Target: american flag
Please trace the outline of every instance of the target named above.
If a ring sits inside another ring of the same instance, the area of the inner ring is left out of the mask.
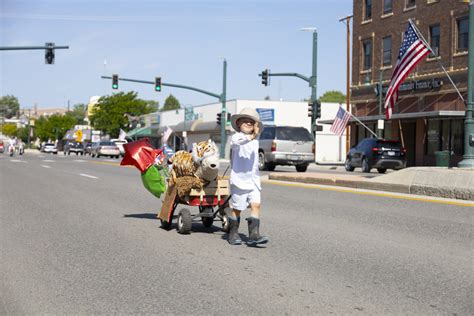
[[[339,136],[343,136],[342,135],[351,116],[352,115],[341,107],[339,107],[339,109],[337,113],[333,123],[330,129],[330,131],[334,133]]]
[[[386,118],[390,119],[396,102],[398,99],[398,91],[399,87],[413,69],[423,58],[429,54],[430,50],[427,45],[418,35],[411,21],[410,21],[407,29],[404,35],[403,41],[400,49],[396,65],[392,75],[390,84],[387,91],[385,102]]]

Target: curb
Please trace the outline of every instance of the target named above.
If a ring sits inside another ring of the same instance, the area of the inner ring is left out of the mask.
[[[431,186],[415,184],[408,185],[408,184],[373,182],[369,180],[359,180],[343,179],[329,178],[307,177],[297,177],[290,175],[271,173],[270,172],[269,177],[270,180],[275,180],[304,183],[344,187],[381,191],[419,195],[430,196],[463,200],[474,201],[474,190],[458,188],[436,188]]]

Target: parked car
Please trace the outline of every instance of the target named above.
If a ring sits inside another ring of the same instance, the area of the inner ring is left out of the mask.
[[[77,155],[81,154],[82,156],[84,153],[84,148],[82,143],[75,141],[67,141],[64,147],[64,155],[71,155],[69,154],[74,153]]]
[[[93,144],[91,148],[91,157],[109,156],[112,158],[114,157],[118,159],[120,155],[120,151],[117,145],[114,143],[110,141],[102,141],[94,143]]]
[[[87,142],[83,144],[84,148],[84,155],[88,155],[87,154],[91,155],[92,144],[91,142]]]
[[[4,153],[5,149],[4,147],[4,143],[3,140],[0,140],[0,153]]]
[[[44,153],[48,153],[57,154],[58,152],[56,145],[53,143],[47,143],[43,146],[42,150]]]
[[[361,167],[363,172],[370,172],[371,168],[376,168],[379,173],[385,173],[387,169],[392,169],[397,170],[405,168],[407,163],[406,150],[399,141],[370,138],[363,139],[356,145],[351,148],[347,156],[345,163],[345,169],[348,171],[354,171],[354,168]]]
[[[309,164],[315,161],[315,152],[314,139],[310,132],[305,127],[283,126],[265,126],[263,131],[260,136],[259,141],[259,169],[273,171],[277,165],[295,165],[297,172],[305,172]]]
[[[122,156],[124,156],[125,152],[123,145],[129,142],[127,140],[115,139],[111,139],[111,141],[117,145],[119,149],[121,157]]]

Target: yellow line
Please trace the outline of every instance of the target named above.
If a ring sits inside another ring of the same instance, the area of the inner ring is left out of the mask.
[[[474,207],[474,203],[469,202],[457,201],[450,201],[434,199],[426,197],[408,196],[386,193],[373,192],[365,191],[359,191],[356,189],[341,188],[333,187],[322,186],[313,184],[295,183],[291,183],[269,180],[263,180],[262,183],[274,184],[274,185],[294,187],[311,188],[316,188],[321,190],[342,192],[346,193],[350,193],[362,195],[366,195],[384,197],[417,201],[433,203],[453,205],[462,206],[467,206]]]

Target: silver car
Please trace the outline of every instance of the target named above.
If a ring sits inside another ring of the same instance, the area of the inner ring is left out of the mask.
[[[94,143],[92,144],[91,151],[91,157],[109,156],[112,158],[114,157],[119,159],[120,153],[118,146],[114,143],[110,141],[99,141],[101,142]]]
[[[295,165],[297,172],[305,172],[309,164],[315,162],[315,154],[314,139],[310,132],[305,127],[283,126],[265,126],[259,138],[259,169],[273,171],[277,165]]]

